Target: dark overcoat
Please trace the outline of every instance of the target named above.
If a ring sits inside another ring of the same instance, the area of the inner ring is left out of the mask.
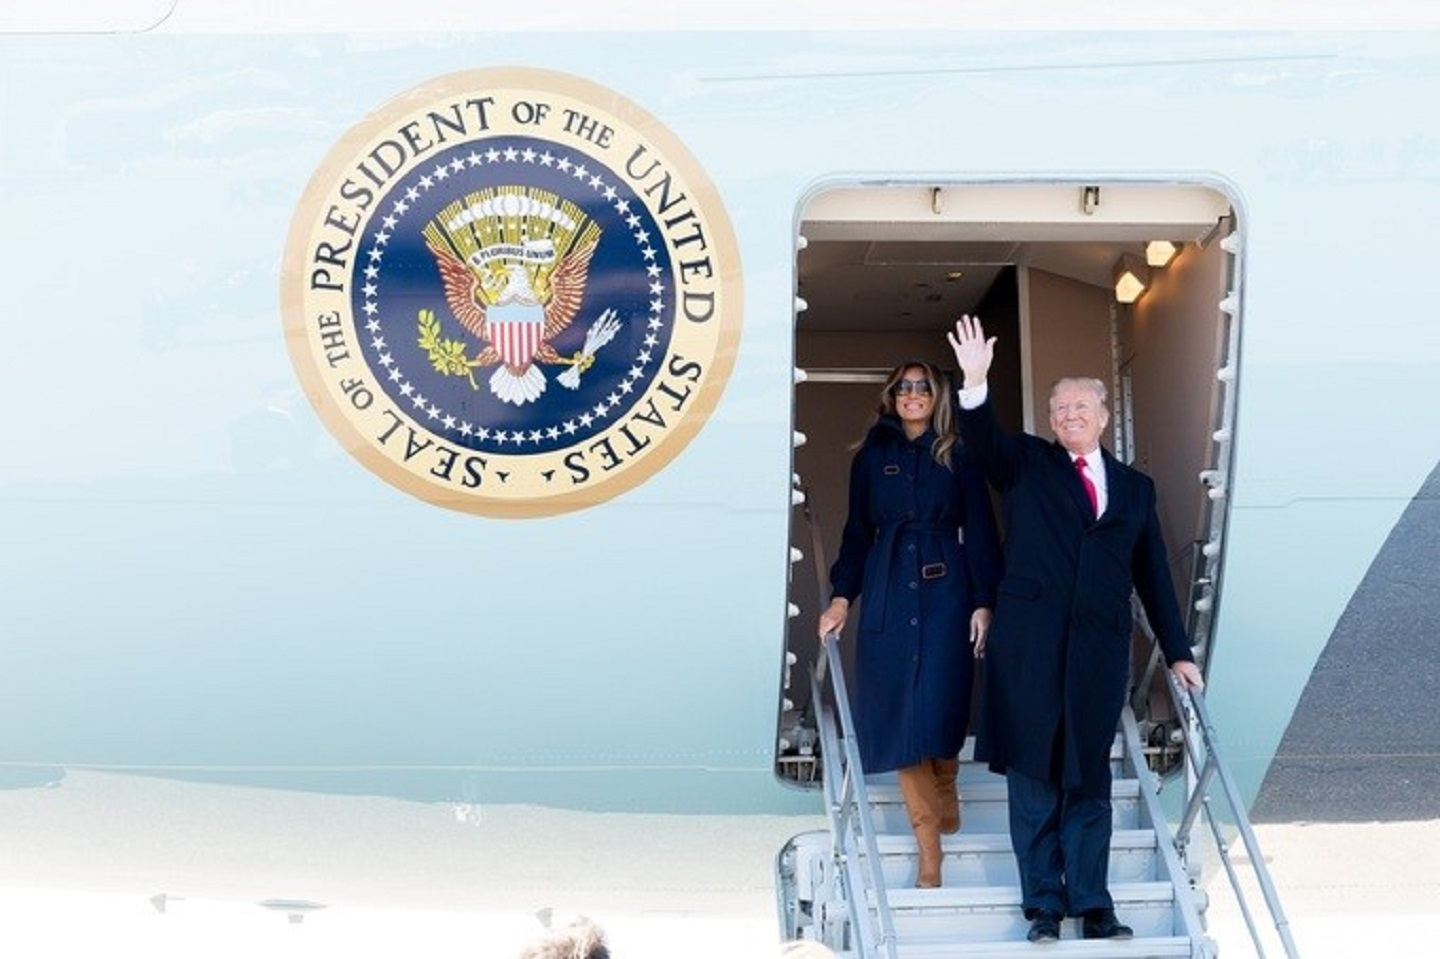
[[[832,595],[859,601],[853,712],[862,765],[868,774],[914,765],[923,758],[949,758],[958,754],[967,733],[974,665],[968,622],[975,607],[993,607],[999,575],[999,546],[993,511],[984,480],[961,446],[953,448],[950,467],[937,463],[930,451],[936,435],[929,431],[912,441],[906,437],[897,417],[884,415],[872,428],[852,461],[847,519],[838,556],[831,570]]]
[[[1002,496],[1005,533],[1004,570],[986,654],[982,709],[977,732],[977,754],[997,773],[1011,768],[1092,797],[1110,797],[1109,754],[1129,685],[1132,628],[1131,589],[1139,596],[1168,663],[1191,659],[1157,515],[1154,481],[1103,452],[1109,501],[1103,516],[1096,521],[1071,455],[1058,443],[1001,431],[989,402],[960,412],[959,429],[972,457]]]

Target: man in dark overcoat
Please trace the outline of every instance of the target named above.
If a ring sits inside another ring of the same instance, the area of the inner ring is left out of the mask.
[[[965,380],[960,393],[959,432],[972,456],[1004,500],[1004,571],[985,654],[988,663],[976,753],[1007,778],[1011,837],[1020,871],[1023,907],[1034,943],[1056,940],[1065,915],[1081,916],[1085,938],[1128,938],[1133,932],[1116,919],[1107,879],[1112,824],[1110,754],[1130,677],[1132,591],[1140,597],[1167,663],[1182,685],[1199,689],[1204,683],[1190,653],[1157,516],[1155,487],[1150,477],[1117,461],[1099,442],[1108,421],[1104,383],[1096,379],[1066,378],[1057,383],[1048,404],[1055,442],[1001,430],[988,400],[987,374],[993,357],[994,337],[987,339],[979,320],[966,315],[949,338]]]

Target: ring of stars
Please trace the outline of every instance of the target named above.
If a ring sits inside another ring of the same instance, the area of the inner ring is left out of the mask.
[[[608,419],[642,381],[662,344],[665,308],[665,288],[654,245],[642,219],[603,175],[559,151],[511,147],[500,149],[493,146],[437,164],[394,200],[364,254],[364,327],[379,364],[384,368],[383,378],[395,385],[390,388],[412,406],[414,417],[468,440],[497,443],[502,452],[509,444],[519,453],[524,447],[565,440]],[[454,416],[417,389],[386,342],[379,318],[380,268],[387,244],[404,217],[427,191],[469,168],[507,164],[530,164],[557,169],[608,202],[625,223],[645,263],[649,282],[649,315],[646,332],[626,374],[603,399],[579,414],[561,420],[516,430],[495,429]]]

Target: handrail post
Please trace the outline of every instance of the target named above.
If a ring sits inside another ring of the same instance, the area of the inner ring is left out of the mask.
[[[1291,934],[1288,920],[1279,901],[1279,897],[1260,849],[1258,840],[1242,803],[1239,789],[1227,767],[1218,761],[1218,736],[1209,715],[1203,695],[1197,690],[1186,691],[1196,711],[1209,755],[1235,817],[1235,823],[1243,840],[1276,928],[1288,957],[1297,957],[1298,953]]]
[[[1298,952],[1272,879],[1266,866],[1239,790],[1220,752],[1217,735],[1203,695],[1199,690],[1183,688],[1171,670],[1165,670],[1166,687],[1176,715],[1183,720],[1181,730],[1185,753],[1186,801],[1182,819],[1174,836],[1177,850],[1184,850],[1195,821],[1203,813],[1214,835],[1220,856],[1258,955],[1265,956],[1239,881],[1206,794],[1210,784],[1218,779],[1248,854],[1264,899],[1288,959],[1298,959]],[[1135,621],[1152,644],[1150,668],[1155,666],[1159,653],[1156,637],[1138,600],[1131,595]],[[1189,776],[1198,767],[1194,780]],[[1147,680],[1153,674],[1147,669]]]
[[[1215,774],[1216,765],[1212,758],[1206,761],[1199,775],[1194,782],[1188,786],[1190,796],[1180,823],[1177,828],[1177,837],[1187,839],[1201,811],[1206,791]]]
[[[858,878],[873,891],[875,912],[879,928],[879,948],[886,959],[896,959],[897,946],[866,784],[856,741],[837,634],[831,633],[825,640],[812,673],[813,696],[819,698],[822,682],[827,676],[834,695],[835,709],[843,737],[835,737],[833,728],[823,737],[825,781],[830,781],[838,758],[843,765],[843,790],[833,800],[836,808],[832,810],[832,843],[838,843],[845,854],[845,868],[851,879]],[[869,913],[863,890],[849,882],[848,896],[851,919],[864,942],[871,939],[871,923],[861,921],[861,909]],[[863,839],[866,867],[863,871],[854,863],[846,837],[850,823],[857,823]]]

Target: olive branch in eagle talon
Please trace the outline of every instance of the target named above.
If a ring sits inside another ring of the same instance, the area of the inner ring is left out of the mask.
[[[419,346],[427,351],[428,358],[435,371],[443,375],[465,376],[473,389],[479,389],[472,371],[478,364],[467,359],[464,341],[454,339],[442,339],[440,322],[432,310],[422,309],[418,311]]]

